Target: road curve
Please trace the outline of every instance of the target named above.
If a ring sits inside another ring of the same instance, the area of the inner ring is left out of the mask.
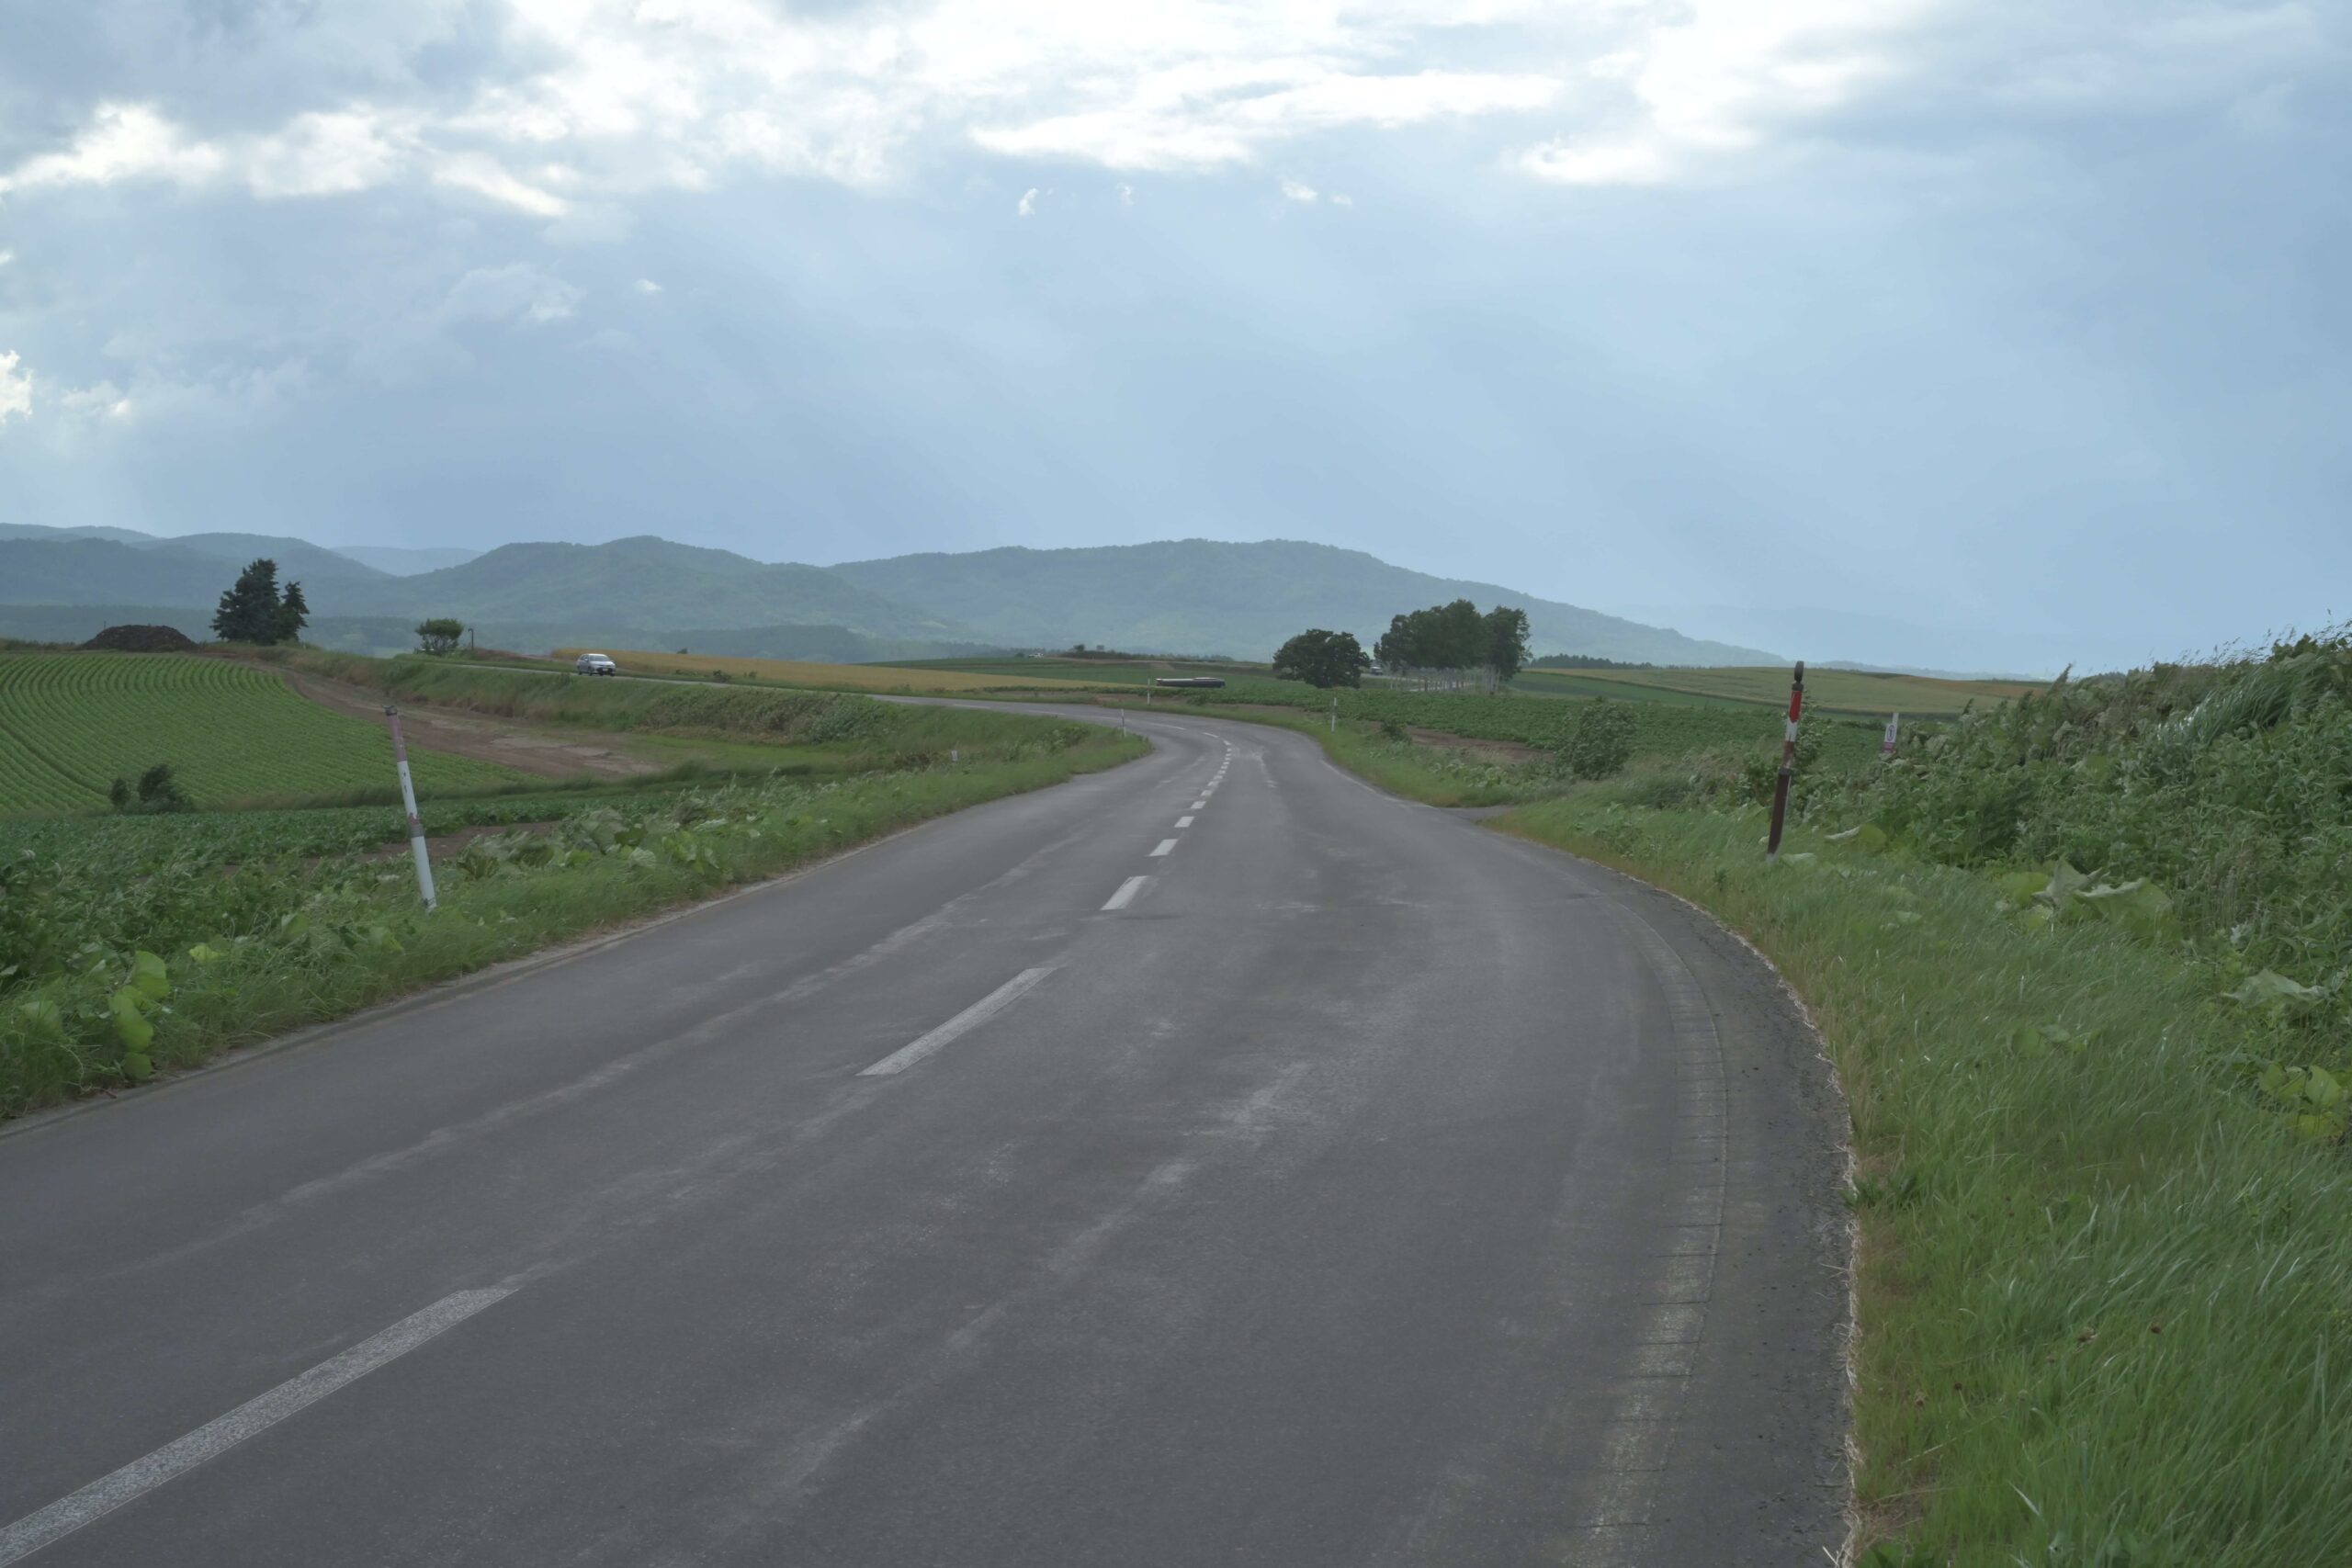
[[[1845,1284],[1833,1090],[1803,1023],[1758,962],[1686,907],[1607,872],[1369,789],[1296,733],[1187,714],[1135,717],[1157,749],[1130,766],[967,812],[610,942],[446,988],[253,1059],[0,1135],[0,1564],[1793,1564],[1821,1562],[1841,1537]]]

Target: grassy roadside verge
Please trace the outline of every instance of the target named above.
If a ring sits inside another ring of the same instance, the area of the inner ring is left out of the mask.
[[[2277,1023],[2217,1000],[2217,977],[2200,964],[2106,924],[2033,926],[2014,918],[1986,874],[1853,852],[1800,829],[1790,847],[1818,857],[1766,870],[1758,814],[1639,809],[1590,795],[1541,803],[1498,818],[1495,826],[1611,864],[1697,901],[1755,941],[1812,1006],[1847,1090],[1861,1175],[1852,1198],[1862,1221],[1858,1495],[1872,1564],[2237,1565],[2352,1562],[2352,1431],[2335,1384],[2352,1352],[2352,1232],[2342,1150],[2292,1137],[2246,1089],[2237,1061],[2286,1055]]]
[[[818,784],[779,779],[592,804],[548,832],[480,839],[440,871],[442,908],[429,917],[419,908],[406,863],[343,853],[304,870],[269,860],[226,865],[193,854],[109,882],[60,852],[8,865],[0,914],[0,1117],[144,1077],[550,945],[792,869],[889,832],[994,798],[1046,786],[1129,760],[1147,750],[1140,737],[1012,716],[984,715],[996,731],[990,755]]]

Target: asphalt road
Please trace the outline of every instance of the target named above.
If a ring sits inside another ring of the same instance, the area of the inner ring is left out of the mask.
[[[1294,733],[1191,716],[1138,718],[1158,750],[1128,767],[969,811],[623,937],[450,987],[249,1059],[0,1135],[0,1564],[1815,1564],[1842,1537],[1844,1246],[1827,1070],[1772,978],[1738,944],[1676,902],[1594,867],[1369,789]]]

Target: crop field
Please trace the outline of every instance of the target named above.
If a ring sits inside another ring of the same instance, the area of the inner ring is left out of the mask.
[[[731,681],[759,682],[815,689],[922,694],[947,694],[1003,689],[1008,686],[1076,687],[1110,677],[1071,678],[1057,669],[1054,678],[1002,679],[993,663],[978,667],[956,660],[934,667],[835,664],[726,656],[669,654],[613,649],[608,650],[624,673],[664,674],[708,679],[716,672]],[[558,649],[554,657],[567,665],[582,649]],[[1046,662],[1008,660],[1006,666]],[[1023,669],[1015,672],[1025,677],[1033,672]]]
[[[1745,709],[1785,707],[1791,671],[1778,666],[1639,670],[1528,670],[1518,675],[1510,690],[1521,695],[1577,699],[1603,698],[1682,706]],[[838,677],[846,671],[890,668],[971,679],[978,687],[1142,686],[1157,677],[1202,673],[1224,676],[1235,692],[1258,692],[1274,683],[1266,665],[1167,660],[1089,660],[1047,656],[913,661],[885,667],[799,666],[820,672],[810,683],[848,684]],[[1927,718],[1954,716],[1972,702],[1981,708],[2040,687],[2029,682],[1949,680],[1814,668],[1806,678],[1810,706],[1823,714],[1882,719],[1893,711]],[[1363,690],[1424,696],[1405,683],[1373,674]],[[707,660],[673,660],[684,673],[707,672]]]
[[[992,659],[965,659],[910,661],[890,667],[978,676],[998,686],[1053,686],[1064,683],[1140,686],[1158,677],[1208,674],[1235,678],[1267,678],[1267,666],[1178,660],[1099,660],[1048,656],[1033,658],[1016,656]]]
[[[517,829],[443,847],[439,913],[424,915],[399,841],[404,823],[398,806],[0,819],[0,1119],[38,1104],[199,1061],[217,1049],[326,1017],[741,881],[765,875],[941,813],[1118,763],[1145,750],[1141,737],[1015,711],[921,708],[844,695],[633,685],[640,694],[794,705],[831,735],[803,742],[830,755],[781,771],[684,781],[616,782],[424,801],[420,811],[429,834],[487,827]]]
[[[1171,698],[1210,708],[1229,705],[1289,707],[1309,714],[1336,710],[1340,718],[1376,725],[1385,722],[1480,740],[1509,742],[1549,751],[1562,748],[1576,728],[1584,702],[1538,699],[1517,694],[1418,693],[1370,688],[1322,692],[1297,682],[1259,680],[1236,682],[1220,691]],[[1779,742],[1782,725],[1777,714],[1754,704],[1680,704],[1635,698],[1624,705],[1634,717],[1633,756],[1636,759],[1676,756],[1703,750],[1739,750]],[[1825,714],[1822,734],[1824,761],[1838,769],[1858,766],[1878,754],[1879,731],[1871,721]]]
[[[1514,683],[1532,694],[1692,702],[1727,702],[1784,708],[1789,696],[1791,671],[1784,666],[1636,670],[1529,671]],[[1981,708],[2040,689],[2039,683],[1995,681],[1960,681],[1812,667],[1806,673],[1807,705],[1823,712],[1881,716],[1896,712],[1926,717],[1954,716],[1972,702]]]
[[[294,694],[277,675],[221,660],[167,654],[0,651],[0,814],[73,811],[104,807],[111,782],[167,761],[188,797],[199,806],[256,795],[320,793],[388,784],[393,776],[390,740],[382,728],[327,710]],[[416,750],[411,759],[420,791],[494,784],[524,776],[496,765]]]

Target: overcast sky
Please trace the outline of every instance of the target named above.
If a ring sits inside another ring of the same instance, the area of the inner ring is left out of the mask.
[[[0,6],[0,521],[295,533],[328,543],[469,545],[643,533],[818,564],[916,550],[1211,538],[1305,537],[1801,654],[1982,668],[2115,663],[2352,614],[2352,0],[1579,0],[1216,6],[1040,0],[865,6],[844,0],[80,0]]]

